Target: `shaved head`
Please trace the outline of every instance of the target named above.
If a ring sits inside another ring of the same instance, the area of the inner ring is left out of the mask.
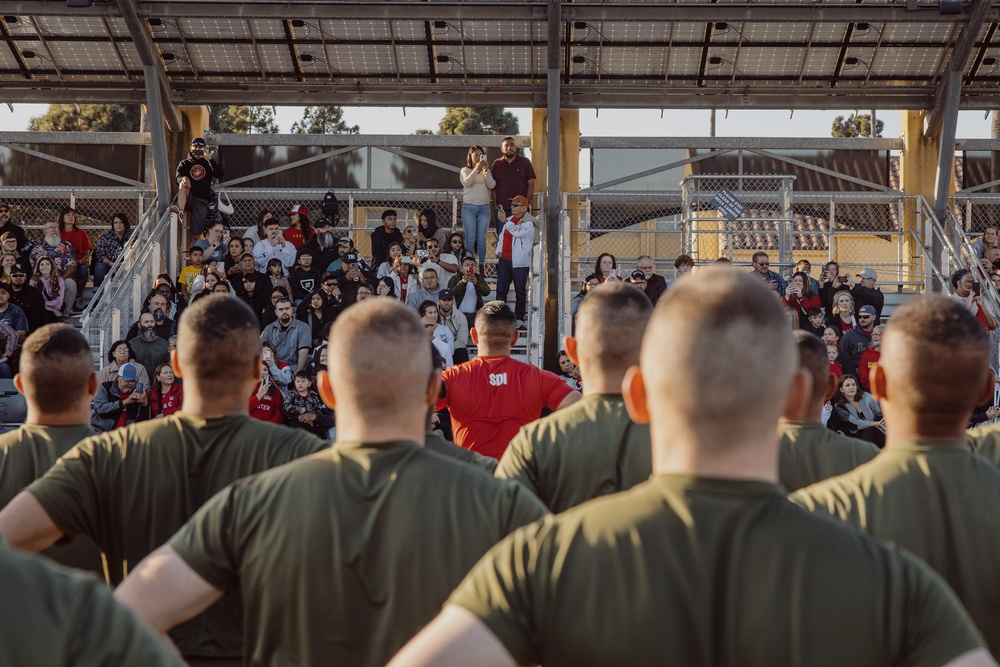
[[[879,365],[886,384],[884,388],[886,399],[899,408],[927,416],[952,417],[964,424],[975,406],[981,402],[984,389],[990,375],[989,366],[990,356],[989,341],[983,327],[962,303],[943,295],[929,295],[910,300],[895,311],[883,335]]]
[[[475,320],[475,329],[480,340],[490,345],[500,346],[509,345],[516,330],[516,319],[514,314],[506,303],[499,301],[488,302],[477,312]]]
[[[259,372],[260,330],[256,316],[245,302],[233,296],[214,294],[198,299],[184,310],[178,325],[177,353],[185,384],[190,383],[198,385],[202,392],[228,396],[234,392],[244,392],[244,383],[254,381]]]
[[[392,299],[368,299],[352,306],[337,318],[330,333],[327,365],[329,378],[337,401],[337,410],[351,411],[364,420],[397,421],[400,415],[416,411],[422,417],[426,409],[425,397],[433,370],[426,329],[413,310]]]
[[[809,407],[814,408],[826,401],[826,392],[828,388],[830,371],[830,363],[828,359],[826,346],[820,338],[813,334],[800,329],[793,332],[793,337],[798,349],[800,367],[806,370],[812,377],[812,394]]]
[[[661,299],[647,327],[641,351],[641,367],[655,436],[660,422],[663,429],[682,428],[696,434],[700,440],[724,447],[750,438],[773,437],[778,417],[782,414],[798,367],[798,353],[780,302],[758,277],[726,267],[709,267],[699,275],[699,281],[680,281]]]
[[[627,283],[614,281],[605,283],[591,290],[580,305],[577,317],[577,353],[581,362],[588,367],[598,369],[605,373],[623,373],[629,368],[639,364],[639,357],[644,333],[652,311],[652,305],[648,297],[636,287]]]
[[[65,324],[49,324],[40,328],[27,338],[22,348],[19,370],[26,399],[33,404],[43,413],[58,413],[82,399],[89,400],[88,384],[94,369],[91,347],[85,337],[73,327]]]

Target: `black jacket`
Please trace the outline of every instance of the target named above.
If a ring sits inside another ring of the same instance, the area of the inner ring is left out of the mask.
[[[38,289],[26,283],[20,291],[12,291],[11,302],[20,307],[24,312],[27,318],[30,331],[34,331],[51,321],[45,306],[43,297]]]
[[[383,224],[371,232],[372,258],[372,265],[378,267],[388,259],[388,249],[390,244],[395,242],[401,245],[405,242],[401,231],[397,228],[391,232],[387,232]]]
[[[196,158],[190,152],[187,158],[179,163],[176,170],[176,180],[178,184],[184,176],[190,180],[192,195],[205,201],[211,197],[212,179],[216,178],[221,179],[224,175],[224,170],[214,159],[203,157]]]

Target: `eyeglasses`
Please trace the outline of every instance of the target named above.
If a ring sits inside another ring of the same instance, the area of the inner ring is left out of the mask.
[[[764,267],[769,266],[769,262],[757,262],[756,265]]]
[[[435,244],[436,245],[432,245],[428,244],[427,246],[426,244],[426,249],[430,250],[433,249],[439,249],[440,246]]]
[[[333,287],[337,284],[334,282],[324,282],[323,285],[325,287],[329,287],[327,288]]]
[[[11,209],[7,208],[0,208],[0,213],[10,213],[11,211]]]

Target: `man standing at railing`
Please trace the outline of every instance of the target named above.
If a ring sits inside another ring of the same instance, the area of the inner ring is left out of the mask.
[[[200,236],[205,229],[212,192],[212,178],[221,179],[224,175],[223,167],[211,156],[210,149],[202,137],[193,139],[188,157],[179,163],[176,170],[176,179],[179,186],[177,198],[179,211],[190,211],[190,227],[192,235]]]
[[[502,156],[492,163],[491,170],[497,186],[491,191],[491,196],[493,208],[502,207],[506,216],[510,217],[513,212],[511,203],[515,197],[523,197],[529,202],[529,206],[534,194],[535,173],[531,161],[527,158],[519,155],[515,140],[511,137],[504,137],[501,146]],[[504,224],[498,217],[497,224],[498,237]]]
[[[951,282],[955,290],[955,294],[952,298],[956,299],[964,304],[966,308],[970,311],[983,326],[987,333],[996,329],[998,324],[996,319],[984,306],[981,294],[981,286],[978,290],[973,274],[967,269],[959,269],[951,276]]]
[[[854,299],[857,312],[860,312],[863,306],[871,306],[875,311],[875,326],[881,323],[880,318],[884,305],[884,295],[875,287],[878,277],[876,271],[871,268],[866,268],[855,276],[861,279],[856,283],[849,281],[850,291]]]

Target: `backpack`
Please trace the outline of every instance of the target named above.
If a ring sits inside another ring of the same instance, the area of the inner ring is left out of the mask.
[[[336,194],[331,190],[325,194],[321,204],[322,215],[329,220],[332,226],[337,226],[339,223],[339,203]]]

